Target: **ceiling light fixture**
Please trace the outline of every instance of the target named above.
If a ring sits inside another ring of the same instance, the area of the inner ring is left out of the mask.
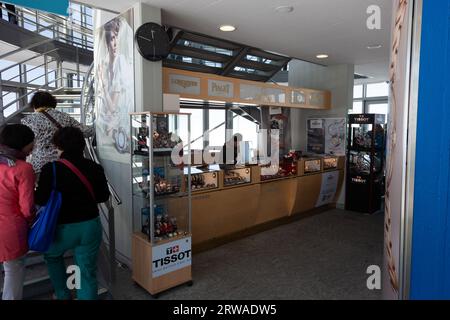
[[[231,32],[236,30],[236,27],[231,25],[222,25],[218,28],[222,31],[225,32]]]
[[[325,59],[329,57],[327,54],[318,54],[316,57],[316,58],[321,59]]]
[[[294,9],[294,7],[292,6],[279,6],[275,8],[275,12],[276,11],[280,13],[289,13],[293,11]]]
[[[381,44],[377,44],[373,45],[369,45],[368,44],[367,49],[371,50],[375,49],[379,49],[383,47],[382,46]]]

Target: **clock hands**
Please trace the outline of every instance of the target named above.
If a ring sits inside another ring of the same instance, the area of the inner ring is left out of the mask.
[[[141,38],[150,42],[153,42],[153,40],[142,36],[140,35],[139,34],[139,38]],[[153,37],[153,34],[152,35]]]

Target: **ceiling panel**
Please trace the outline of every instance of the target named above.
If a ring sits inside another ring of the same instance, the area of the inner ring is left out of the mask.
[[[386,78],[388,69],[390,32],[392,11],[392,0],[244,0],[144,0],[149,4],[162,8],[163,23],[184,29],[244,44],[308,61],[330,65],[346,63],[358,65],[383,65]],[[118,11],[122,11],[131,6],[133,1],[127,0],[86,0],[82,2]],[[381,9],[382,30],[368,30],[366,26],[368,15],[366,11],[369,5],[378,5]],[[220,32],[217,27],[222,24],[234,24],[238,29],[231,33]],[[295,8],[292,13],[284,14],[276,12],[275,8],[281,5],[291,5]],[[326,60],[319,60],[314,57],[319,53],[327,53],[330,57]],[[367,45],[382,44],[382,49],[368,50]],[[372,72],[370,68],[365,71]]]

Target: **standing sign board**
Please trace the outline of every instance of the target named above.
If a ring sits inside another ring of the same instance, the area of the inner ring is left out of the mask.
[[[12,4],[13,4],[25,7],[32,8],[60,15],[68,16],[69,0],[10,0],[6,2]]]
[[[318,200],[317,199],[316,207],[324,206],[324,205],[332,203],[335,198],[337,190],[339,177],[339,171],[333,171],[331,172],[326,172],[322,174],[322,178],[321,189]]]

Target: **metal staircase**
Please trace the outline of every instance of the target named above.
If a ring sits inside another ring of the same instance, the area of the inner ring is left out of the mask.
[[[8,30],[25,34],[27,43],[23,43],[18,46],[0,40],[0,128],[7,123],[18,123],[22,117],[34,111],[29,108],[28,103],[34,93],[40,90],[50,91],[57,99],[58,103],[57,109],[67,113],[85,125],[93,125],[95,120],[94,115],[94,92],[92,66],[92,60],[86,52],[93,50],[92,24],[86,23],[89,19],[81,14],[73,13],[70,19],[24,8],[16,7],[15,12],[7,11],[16,17],[17,25],[8,25]],[[114,204],[121,205],[121,199],[110,183],[111,200],[99,206],[104,238],[99,257],[99,279],[103,296],[111,299],[114,295],[115,269],[117,264],[115,256],[114,209]],[[33,253],[27,257],[27,269],[33,269],[36,275],[25,282],[24,297],[31,298],[48,294],[51,287],[49,279],[45,272],[41,270],[45,266],[41,255]],[[100,164],[95,147],[95,137],[87,140],[87,156]],[[4,30],[5,21],[0,21],[0,29]],[[84,12],[85,6],[77,5]],[[72,48],[68,54],[67,47]],[[29,36],[31,32],[35,37]]]

